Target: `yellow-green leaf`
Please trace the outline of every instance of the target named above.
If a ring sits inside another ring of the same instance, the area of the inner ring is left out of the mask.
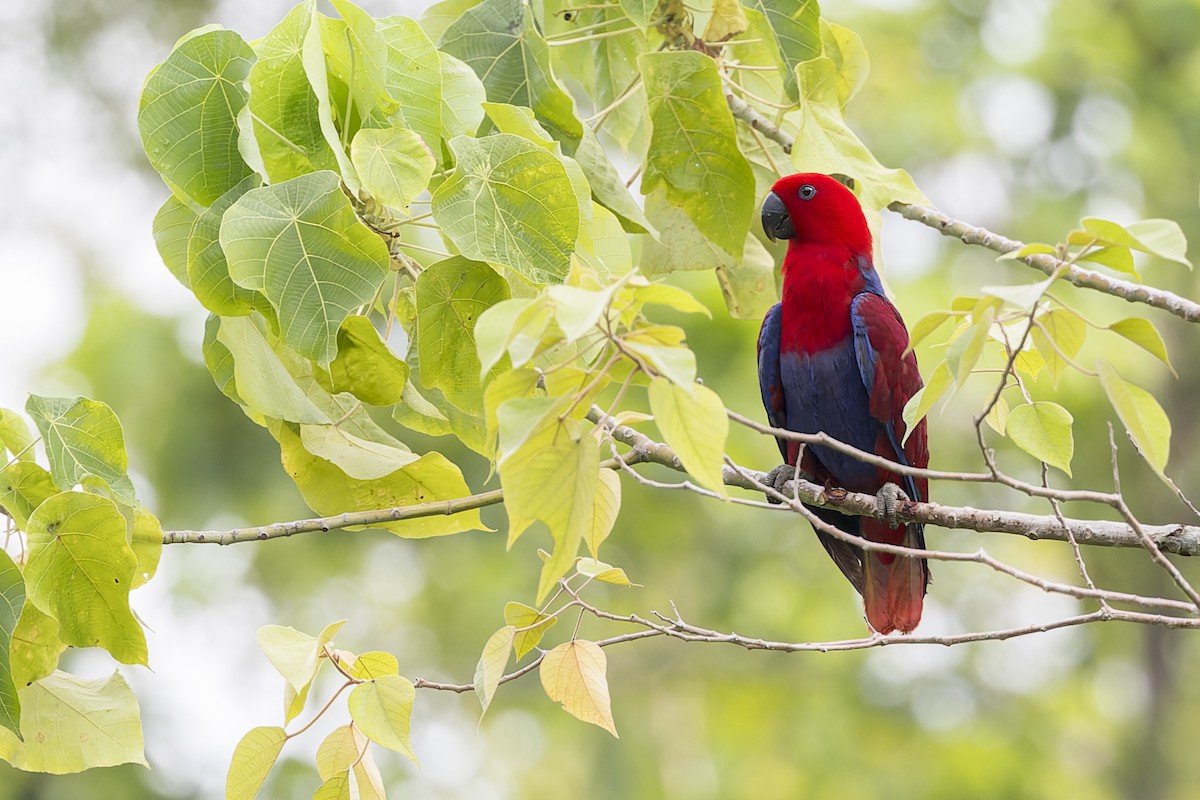
[[[1033,328],[1031,335],[1035,346],[1044,358],[1047,369],[1056,385],[1059,377],[1070,365],[1067,359],[1073,360],[1083,346],[1087,333],[1087,326],[1083,319],[1073,312],[1063,309],[1056,309],[1040,315],[1036,319],[1038,325]]]
[[[368,318],[360,315],[350,315],[343,320],[337,334],[337,355],[330,364],[328,372],[316,368],[314,376],[323,389],[332,393],[349,392],[366,404],[384,406],[400,402],[407,384],[409,369],[407,364],[392,352]]]
[[[1047,401],[1039,401],[1018,406],[1009,412],[1005,431],[1007,436],[1019,447],[1034,457],[1071,475],[1070,463],[1073,456],[1074,446],[1072,430],[1073,416],[1059,404]]]
[[[147,766],[143,752],[143,737],[137,700],[120,673],[116,672],[105,678],[86,679],[60,672],[54,673],[20,690],[22,743],[6,730],[0,729],[0,757],[23,771],[60,774],[81,772],[92,768],[131,763]]]
[[[1101,383],[1109,400],[1142,456],[1155,471],[1162,477],[1169,458],[1171,423],[1164,410],[1149,392],[1123,380],[1111,364],[1099,359],[1096,364]]]
[[[475,692],[482,706],[482,714],[486,712],[494,696],[513,650],[514,640],[516,633],[514,626],[506,625],[491,635],[485,645],[475,670],[474,683]]]
[[[345,773],[357,759],[366,741],[361,741],[361,734],[356,736],[355,728],[348,724],[335,729],[320,743],[315,756],[315,765],[322,781],[327,781],[340,772]]]
[[[350,771],[346,769],[336,773],[322,783],[313,796],[313,800],[351,800]]]
[[[674,449],[684,467],[703,486],[722,495],[726,492],[723,481],[724,451],[728,428],[728,421],[723,403],[717,394],[703,385],[680,386],[660,376],[651,381],[649,388],[650,407],[661,433],[668,444]]]
[[[944,359],[937,365],[926,384],[913,395],[906,404],[902,414],[906,427],[905,441],[911,435],[919,421],[924,418],[936,403],[945,393],[953,383],[953,376],[947,363]]]
[[[566,711],[581,720],[599,726],[619,739],[612,716],[606,673],[607,664],[604,652],[596,643],[584,640],[575,640],[557,646],[547,653],[540,667],[540,676],[543,687],[550,699],[561,704]]]
[[[594,497],[594,512],[592,524],[585,537],[586,543],[594,558],[601,544],[606,540],[612,530],[621,506],[621,482],[615,470],[602,470],[599,474],[599,479]]]
[[[1109,326],[1109,330],[1127,339],[1153,355],[1161,361],[1175,374],[1174,368],[1169,359],[1165,343],[1155,327],[1149,320],[1138,317],[1131,317],[1119,321]]]
[[[360,684],[352,690],[348,700],[349,712],[356,725],[371,741],[403,754],[417,765],[417,758],[411,747],[410,738],[411,715],[415,692],[413,684],[406,678],[399,676],[383,676],[373,681]]]
[[[351,145],[351,157],[365,190],[383,204],[396,209],[407,209],[408,205],[428,187],[436,162],[430,149],[417,133],[405,127],[393,127],[384,129],[363,129],[356,134]]]
[[[59,637],[67,644],[82,647],[100,646],[108,650],[119,662],[130,664],[147,664],[146,638],[129,605],[129,595],[138,561],[127,540],[127,523],[115,504],[106,498],[77,492],[63,492],[43,502],[30,517],[27,531],[29,552],[25,573],[29,601],[59,621]]]
[[[394,655],[381,651],[370,651],[357,656],[349,670],[352,676],[361,680],[368,680],[378,678],[387,675],[397,675],[399,671],[398,661]]]
[[[985,421],[993,430],[1002,435],[1005,435],[1009,415],[1010,411],[1008,402],[1003,396],[999,396],[985,417]]]
[[[991,308],[986,308],[983,313],[975,318],[967,332],[960,335],[949,344],[946,353],[946,362],[959,386],[965,383],[982,354],[984,346],[988,340],[989,330],[996,312]]]
[[[550,617],[529,606],[515,602],[508,602],[504,610],[504,617],[507,624],[515,629],[514,641],[513,645],[518,661],[537,646],[548,629],[558,621],[557,617]]]
[[[915,349],[918,344],[934,332],[949,319],[954,316],[948,311],[935,311],[925,315],[912,327],[909,338],[909,350]]]
[[[246,733],[235,748],[227,776],[225,796],[225,800],[252,800],[257,796],[258,792],[278,757],[286,740],[286,733],[281,727],[256,727]]]

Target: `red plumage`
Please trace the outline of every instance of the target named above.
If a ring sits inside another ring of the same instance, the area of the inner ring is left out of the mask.
[[[760,382],[768,415],[773,425],[804,433],[821,432],[895,462],[924,468],[928,463],[925,423],[919,423],[905,442],[904,406],[922,385],[914,354],[906,353],[908,335],[900,315],[885,296],[871,260],[872,238],[856,197],[831,177],[808,172],[780,179],[764,204],[763,221],[769,236],[790,239],[783,266],[783,300],[766,315],[759,343]],[[864,598],[868,620],[877,632],[910,631],[919,623],[929,571],[923,559],[867,552],[818,530],[822,542],[839,567]],[[927,482],[868,465],[829,448],[809,446],[799,466],[815,481],[873,494],[889,482],[900,486],[913,499],[927,501]],[[822,519],[850,534],[872,541],[924,548],[921,525],[890,526],[879,520],[814,509]],[[798,446],[781,440],[780,449],[789,464],[796,465]]]

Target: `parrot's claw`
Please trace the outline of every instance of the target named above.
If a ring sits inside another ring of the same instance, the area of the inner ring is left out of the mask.
[[[898,515],[901,503],[911,500],[900,487],[894,483],[888,482],[876,493],[877,505],[877,517],[890,527],[895,528],[901,524]]]
[[[787,483],[798,477],[803,477],[803,473],[799,472],[796,467],[788,464],[782,464],[769,471],[762,483],[770,487],[780,494],[788,496],[784,489]],[[768,493],[767,500],[773,504],[780,504],[782,501]]]

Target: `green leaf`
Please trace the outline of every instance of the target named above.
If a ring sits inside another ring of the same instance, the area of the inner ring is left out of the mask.
[[[1124,226],[1114,222],[1098,218],[1084,218],[1081,223],[1084,232],[1102,244],[1125,247],[1161,257],[1191,267],[1191,263],[1186,256],[1187,244],[1185,236],[1177,223],[1166,219],[1150,219],[1137,221]]]
[[[580,78],[590,79],[591,95],[597,109],[609,108],[634,86],[632,96],[624,100],[609,112],[603,123],[606,133],[614,138],[626,153],[641,149],[632,146],[645,134],[644,126],[645,104],[636,57],[651,49],[643,32],[637,31],[613,37],[599,38],[591,40],[592,57],[590,62],[580,59],[571,59],[570,64],[577,65]],[[597,21],[619,21],[623,15],[621,9],[599,9],[597,13]],[[644,6],[647,17],[654,9],[657,0],[625,0],[631,4]],[[617,30],[624,27],[615,23],[609,30]]]
[[[426,34],[414,20],[400,16],[392,16],[377,20],[376,32],[386,47],[385,82],[389,94],[399,102],[399,108],[393,118],[401,120],[422,138],[429,149],[437,153],[440,149],[439,143],[443,133],[442,110],[443,106],[443,82],[442,67],[438,52]],[[370,187],[362,173],[362,168],[358,167],[369,191]]]
[[[342,20],[318,16],[323,51],[331,90],[331,100],[336,99],[337,120],[343,130],[351,131],[357,121],[372,121],[385,119],[398,110],[398,104],[389,94],[386,87],[385,72],[387,61],[387,48],[376,29],[376,21],[364,10],[348,0],[329,0]],[[349,110],[350,119],[346,119],[348,102],[354,107]]]
[[[440,50],[460,59],[474,70],[486,88],[488,101],[530,107],[542,121],[572,137],[582,136],[582,126],[575,116],[572,99],[558,83],[551,70],[549,49],[534,20],[532,9],[520,0],[484,0],[478,5],[469,9],[446,30],[439,43]]]
[[[59,490],[50,474],[38,464],[28,461],[17,461],[0,470],[0,505],[12,518],[18,529],[25,530],[29,515],[46,499],[56,494]]]
[[[408,429],[431,436],[442,436],[451,434],[454,430],[448,417],[438,407],[423,396],[410,381],[405,386],[401,402],[396,405],[393,412],[393,418]]]
[[[964,385],[982,354],[984,346],[989,339],[989,331],[995,315],[994,309],[988,307],[984,313],[974,320],[968,330],[952,341],[946,349],[946,362],[959,386]]]
[[[737,0],[714,0],[712,7],[712,13],[701,37],[707,43],[723,42],[743,33],[748,29],[749,25],[746,15]]]
[[[623,569],[592,558],[580,558],[577,564],[577,569],[579,573],[599,581],[626,587],[634,586]]]
[[[8,409],[0,408],[0,457],[6,449],[13,459],[26,462],[33,462],[37,456],[34,450],[35,439],[28,425],[20,414]]]
[[[58,637],[59,626],[57,620],[40,611],[32,602],[25,602],[11,638],[11,664],[14,683],[19,687],[24,687],[53,673],[66,646]]]
[[[540,520],[549,530],[554,541],[553,556],[543,565],[537,592],[538,603],[574,562],[581,541],[592,525],[599,466],[599,447],[594,437],[582,431],[578,422],[569,418],[559,422],[557,411],[562,402],[552,398],[511,399],[499,407],[500,456],[497,461],[509,522],[509,546],[533,523]]]
[[[653,369],[679,386],[688,387],[695,383],[696,373],[695,354],[683,344],[684,331],[675,326],[654,325],[638,329],[624,338],[623,343],[624,348],[643,360]]]
[[[418,308],[418,328],[417,343],[423,385],[440,389],[448,400],[462,410],[478,413],[482,405],[481,368],[475,341],[475,325],[481,314],[493,305],[509,298],[510,290],[507,281],[486,264],[458,256],[435,263],[422,271],[416,282],[416,296]]]
[[[224,316],[248,315],[263,299],[258,293],[239,286],[231,280],[228,263],[219,241],[220,228],[225,212],[247,192],[262,185],[259,176],[252,174],[223,194],[197,218],[187,245],[187,266],[188,284],[200,302],[211,312]]]
[[[399,675],[399,666],[396,657],[389,653],[381,651],[370,651],[358,655],[349,669],[351,675],[357,679],[364,680],[370,680],[388,675]]]
[[[1011,286],[983,286],[980,290],[985,294],[997,297],[1015,307],[1027,312],[1039,302],[1056,278],[1052,277],[1034,284],[1026,284]]]
[[[1130,317],[1111,324],[1108,329],[1132,342],[1157,358],[1169,368],[1174,375],[1175,371],[1169,359],[1165,343],[1155,327],[1149,320],[1137,317]]]
[[[817,0],[743,0],[745,5],[763,14],[774,32],[780,55],[785,65],[784,80],[789,96],[795,99],[797,95],[795,69],[800,63],[808,61],[821,55],[822,49],[819,21],[819,10]]]
[[[460,136],[449,142],[457,160],[455,172],[433,194],[432,210],[435,220],[463,255],[474,260],[496,262],[510,267],[533,282],[558,284],[565,278],[580,229],[580,210],[564,163],[549,151],[513,134],[500,134],[480,140]]]
[[[1110,268],[1133,276],[1136,280],[1140,281],[1141,277],[1136,267],[1131,250],[1127,247],[1111,246],[1086,251],[1077,256],[1078,261],[1097,263]]]
[[[413,200],[426,190],[436,165],[434,157],[428,146],[416,132],[403,126],[381,129],[362,129],[355,136],[351,146],[351,157],[365,190],[386,206],[405,210]]]
[[[60,672],[54,673],[20,690],[22,743],[5,731],[0,731],[0,757],[21,770],[54,774],[75,773],[94,768],[131,763],[147,766],[137,700],[120,674],[116,672],[106,678],[86,679]]]
[[[795,143],[791,152],[792,164],[799,170],[845,175],[855,179],[862,205],[869,210],[882,209],[894,201],[913,203],[929,203],[906,171],[884,167],[846,124],[842,109],[842,89],[847,79],[834,61],[825,55],[798,65],[796,70],[801,102],[799,110],[785,115],[785,128],[796,131]]]
[[[632,233],[652,232],[653,228],[609,157],[607,152],[591,128],[585,125],[582,138],[577,142],[561,134],[556,135],[566,154],[576,160],[585,176],[593,198],[618,217],[623,228]],[[635,109],[640,117],[641,109]]]
[[[748,234],[742,258],[733,262],[717,264],[715,273],[730,314],[735,319],[761,319],[777,300],[774,258],[754,236]]]
[[[644,30],[648,28],[659,0],[619,0],[622,12],[639,27]]]
[[[407,384],[409,369],[407,364],[396,356],[381,339],[374,326],[368,318],[360,315],[349,315],[343,321],[337,336],[337,357],[331,362],[328,374],[318,369],[314,374],[317,382],[330,393],[349,392],[360,400],[371,405],[385,406],[400,402]]]
[[[220,318],[219,328],[215,340],[231,358],[236,400],[253,410],[269,417],[295,422],[313,423],[332,422],[297,383],[296,379],[267,339],[261,327],[262,322],[255,317]]]
[[[323,171],[247,192],[227,211],[221,225],[220,238],[233,280],[241,286],[263,292],[278,313],[281,336],[290,346],[324,366],[336,355],[336,333],[342,321],[353,309],[369,302],[387,274],[390,263],[386,244],[359,220],[333,172]]]
[[[237,115],[247,101],[246,81],[255,58],[254,53],[236,32],[225,30],[212,30],[182,41],[148,77],[139,100],[138,126],[144,148],[151,163],[181,197],[206,207],[252,172],[238,152]]]
[[[535,648],[541,641],[546,631],[557,622],[558,618],[541,613],[535,608],[516,602],[508,602],[504,609],[504,618],[509,627],[515,628],[514,645],[516,657],[518,661]]]
[[[40,431],[47,454],[51,474],[60,489],[66,490],[78,485],[86,476],[94,476],[104,481],[122,501],[132,505],[136,503],[133,485],[126,473],[128,465],[121,426],[116,416],[105,403],[83,398],[55,398],[30,395],[25,410]]]
[[[191,289],[187,266],[187,254],[191,233],[198,217],[195,211],[172,194],[167,199],[157,213],[153,221],[152,230],[157,249],[164,264],[175,278],[187,288]]]
[[[506,625],[491,635],[485,645],[475,670],[474,683],[475,692],[482,706],[482,713],[485,713],[493,698],[513,650],[515,629],[512,625]]]
[[[25,584],[19,569],[7,552],[0,550],[0,725],[9,730],[20,738],[20,705],[11,662],[11,649],[13,636],[25,602]]]
[[[741,257],[755,205],[753,172],[738,148],[733,119],[726,103],[716,62],[695,51],[647,53],[639,58],[648,98],[652,132],[642,185],[644,195],[662,187],[667,202],[682,209],[709,240],[737,259]]]
[[[130,608],[128,598],[138,561],[126,539],[126,521],[113,502],[99,496],[74,492],[64,492],[46,500],[31,514],[27,531],[30,557],[24,571],[29,601],[60,622],[59,636],[64,643],[80,647],[100,646],[109,651],[118,661],[128,664],[147,664],[146,639]]]
[[[1055,309],[1035,317],[1038,324],[1031,332],[1031,337],[1037,350],[1043,357],[1047,368],[1056,386],[1059,376],[1071,366],[1067,359],[1074,359],[1082,347],[1087,336],[1087,326],[1084,320],[1074,312],[1064,309]]]
[[[1096,364],[1101,383],[1110,402],[1141,455],[1160,477],[1165,477],[1164,472],[1169,456],[1171,429],[1170,419],[1156,400],[1150,393],[1131,383],[1124,381],[1109,362],[1099,359]]]
[[[934,311],[925,315],[912,327],[909,337],[909,351],[915,349],[918,344],[941,327],[947,320],[952,318],[952,314],[945,311]]]
[[[823,19],[820,24],[823,54],[833,60],[838,78],[838,94],[840,102],[843,107],[854,97],[865,83],[868,76],[870,67],[868,54],[861,38],[854,31]]]
[[[915,429],[920,420],[924,418],[936,403],[953,384],[953,374],[944,359],[939,363],[930,376],[928,382],[911,397],[906,404],[902,414],[906,427],[906,431],[903,444]]]
[[[406,466],[377,479],[354,479],[332,462],[305,451],[299,432],[291,425],[271,421],[268,428],[280,444],[284,468],[293,479],[309,507],[320,515],[391,508],[460,498],[471,494],[458,467],[438,452],[427,453]],[[377,526],[406,538],[423,538],[485,528],[480,520],[478,510],[469,510],[449,516],[439,515],[382,523]]]
[[[256,727],[246,733],[235,748],[227,776],[225,795],[226,800],[253,800],[257,795],[268,774],[275,763],[286,741],[286,732],[280,727]]]
[[[444,52],[438,51],[442,86],[440,111],[443,140],[448,141],[459,135],[475,135],[484,119],[482,104],[487,97],[485,87],[470,66]]]
[[[1045,367],[1045,361],[1036,349],[1030,349],[1019,352],[1014,359],[1013,364],[1014,368],[1034,381]]]
[[[678,385],[659,376],[650,381],[649,400],[651,411],[666,442],[675,451],[684,467],[703,486],[722,495],[726,493],[722,475],[725,443],[728,431],[728,420],[723,403],[717,394],[703,385]]]
[[[1008,402],[1003,396],[999,396],[988,412],[985,416],[985,422],[995,431],[1001,435],[1005,435],[1010,409]]]
[[[322,34],[322,16],[315,8],[315,3],[309,0],[306,5],[310,12],[312,21],[305,32],[300,54],[301,65],[316,98],[316,113],[318,126],[322,135],[332,152],[342,181],[351,195],[358,195],[361,188],[355,170],[342,142],[341,133],[335,120],[330,89],[330,77]],[[344,120],[344,125],[348,136],[352,128],[352,120]],[[344,105],[338,113],[343,114]]]
[[[360,684],[351,691],[348,701],[349,712],[356,725],[371,741],[402,754],[417,765],[417,758],[410,744],[410,721],[415,692],[413,684],[406,678],[399,676],[383,676],[373,681]]]
[[[594,498],[593,522],[584,539],[594,558],[601,544],[607,539],[613,528],[620,509],[622,496],[620,479],[616,472],[611,470],[601,470]]]
[[[338,170],[338,161],[322,130],[318,115],[318,97],[307,76],[303,61],[304,44],[312,22],[311,1],[296,5],[256,46],[257,61],[249,74],[250,96],[248,106],[252,116],[254,137],[258,145],[268,177],[273,184],[319,170]]]
[[[607,663],[603,650],[594,642],[577,639],[557,646],[546,654],[539,669],[542,686],[551,700],[561,704],[566,711],[580,720],[599,726],[619,738],[613,721],[606,673]]]
[[[161,556],[163,545],[162,527],[158,519],[144,507],[138,506],[132,510],[133,518],[129,528],[130,546],[134,553],[137,563],[131,588],[136,589],[150,580],[156,572]]]
[[[1008,416],[1005,433],[1016,445],[1037,459],[1061,470],[1071,476],[1070,464],[1074,450],[1072,430],[1073,416],[1059,404],[1047,401],[1038,401],[1033,403],[1021,405],[1011,410]]]

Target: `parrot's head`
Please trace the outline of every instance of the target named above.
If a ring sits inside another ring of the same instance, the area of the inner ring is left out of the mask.
[[[871,235],[857,198],[845,185],[835,178],[821,173],[799,173],[784,177],[775,183],[763,202],[761,214],[765,233],[771,240],[788,239],[797,244],[810,244],[843,247],[858,253],[871,253]]]

